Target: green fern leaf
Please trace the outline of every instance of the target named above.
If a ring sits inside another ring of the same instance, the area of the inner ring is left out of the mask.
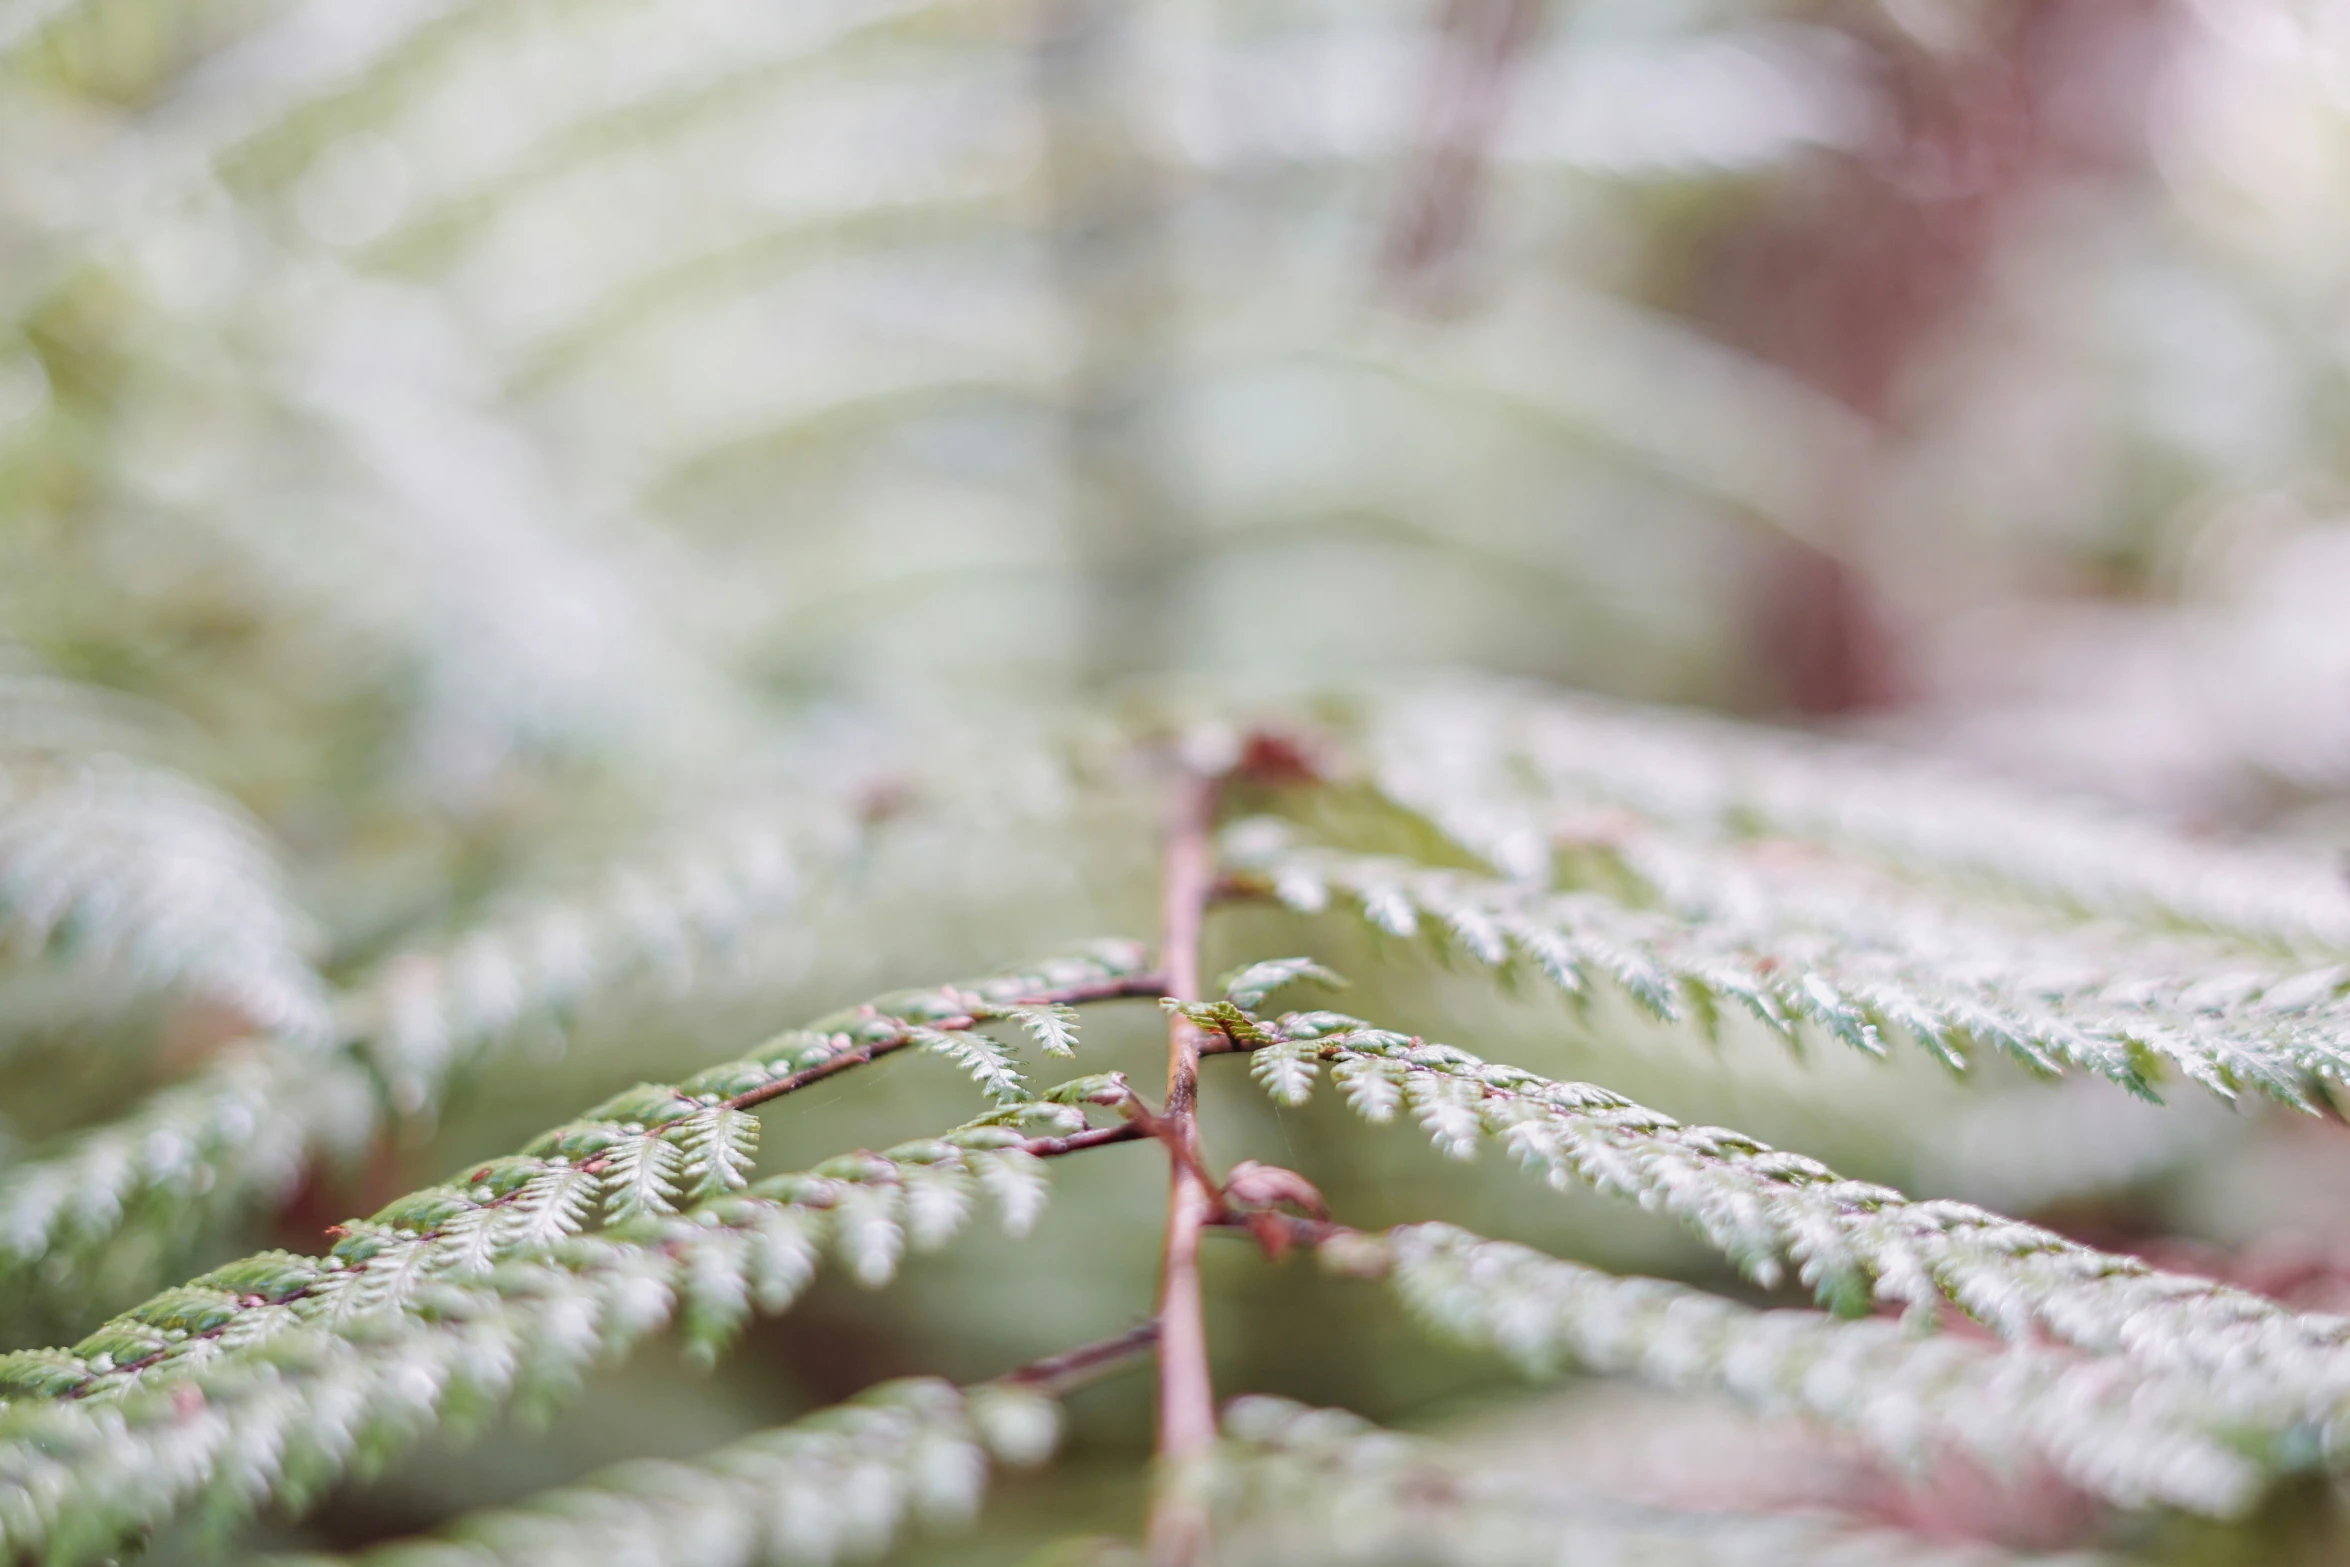
[[[1251,1054],[1250,1072],[1277,1102],[1291,1106],[1303,1105],[1308,1100],[1319,1072],[1319,1057],[1314,1045],[1277,1042],[1260,1048]]]
[[[667,1128],[664,1135],[675,1140],[685,1156],[681,1171],[689,1198],[700,1199],[745,1187],[753,1165],[759,1130],[757,1118],[744,1111],[720,1103]]]
[[[531,1176],[511,1205],[499,1211],[497,1243],[501,1250],[545,1247],[581,1230],[601,1184],[596,1173],[564,1163],[553,1163]]]
[[[1352,1109],[1375,1125],[1391,1121],[1404,1102],[1405,1072],[1380,1058],[1371,1056],[1346,1056],[1333,1065],[1332,1074]]]
[[[1972,1044],[1999,1049],[2036,1071],[2091,1070],[2143,1095],[2153,1092],[2148,1063],[2158,1063],[2226,1098],[2248,1088],[2308,1108],[2311,1079],[2343,1081],[2350,1072],[2350,996],[2338,971],[2248,970],[2239,955],[2180,950],[2176,939],[2073,932],[1926,908],[1911,894],[1884,893],[1877,903],[1829,889],[1770,892],[1735,857],[1695,855],[1655,842],[1642,861],[1688,910],[1634,909],[1588,893],[1562,893],[1304,845],[1282,824],[1255,820],[1225,834],[1227,879],[1240,887],[1295,888],[1306,881],[1410,904],[1430,924],[1475,923],[1498,942],[1455,944],[1478,961],[1518,960],[1580,999],[1602,977],[1662,1021],[1682,1017],[1684,996],[1715,1010],[1732,1003],[1780,1032],[1799,1020],[1864,1053],[1883,1054],[1885,1027],[1895,1025],[1945,1061],[1962,1066]]]
[[[905,1224],[912,1248],[920,1252],[935,1251],[960,1231],[970,1214],[973,1177],[960,1161],[909,1160],[904,1150],[891,1150],[892,1157],[899,1166],[905,1199]],[[951,1159],[954,1150],[945,1150]]]
[[[1057,1428],[1057,1406],[1032,1389],[996,1383],[963,1390],[933,1379],[910,1379],[876,1386],[852,1401],[724,1446],[694,1460],[635,1461],[608,1469],[522,1503],[461,1517],[438,1532],[444,1542],[394,1542],[345,1557],[271,1557],[272,1567],[386,1567],[450,1554],[469,1561],[546,1563],[618,1557],[649,1567],[703,1567],[718,1561],[826,1562],[877,1555],[917,1524],[936,1531],[966,1524],[977,1509],[992,1462],[1027,1468],[1049,1456]]]
[[[37,1512],[0,1516],[11,1546],[68,1558],[185,1511],[233,1520],[270,1495],[284,1503],[315,1495],[356,1458],[380,1459],[416,1440],[422,1420],[479,1421],[502,1406],[541,1412],[571,1395],[591,1362],[620,1354],[676,1316],[691,1354],[707,1360],[737,1331],[751,1305],[780,1310],[802,1289],[825,1236],[862,1283],[879,1284],[894,1272],[911,1221],[925,1243],[943,1242],[969,1212],[959,1188],[975,1177],[997,1189],[1011,1221],[1027,1223],[1041,1197],[1041,1159],[1025,1149],[1027,1123],[1064,1138],[1086,1125],[1076,1105],[1021,1104],[891,1156],[855,1155],[746,1188],[752,1118],[736,1104],[697,1105],[683,1087],[646,1086],[603,1107],[641,1112],[654,1132],[600,1118],[556,1129],[520,1155],[479,1165],[461,1182],[417,1192],[352,1225],[322,1262],[271,1254],[231,1266],[110,1322],[67,1354],[37,1350],[0,1357],[0,1493],[44,1497]],[[600,1232],[579,1234],[614,1155],[675,1137],[705,1198],[682,1216],[636,1212]],[[181,1431],[190,1392],[239,1432],[236,1442],[188,1448]],[[798,1080],[761,1067],[761,1081],[787,1088]],[[894,1022],[890,1038],[910,1043],[914,1029]]]
[[[1440,1149],[1465,1158],[1484,1137],[1502,1141],[1558,1187],[1580,1182],[1677,1216],[1766,1286],[1791,1269],[1822,1301],[1849,1315],[1865,1311],[1872,1300],[1931,1313],[1949,1299],[2013,1342],[2045,1337],[2099,1355],[2125,1354],[2152,1371],[2228,1380],[2242,1397],[2281,1402],[2304,1421],[2323,1421],[2334,1397],[2324,1368],[2350,1347],[2350,1321],[2297,1314],[2255,1295],[2079,1245],[2047,1230],[1953,1201],[1913,1202],[1890,1188],[1842,1179],[1817,1162],[1722,1128],[1687,1127],[1598,1086],[1550,1081],[1452,1049],[1369,1029],[1351,1032],[1328,1013],[1303,1015],[1299,1024],[1326,1062],[1373,1058],[1402,1073],[1406,1100]],[[1255,1021],[1255,1029],[1281,1039],[1287,1022]]]
[[[1227,1001],[1244,1010],[1258,1008],[1272,992],[1302,981],[1311,981],[1325,986],[1343,987],[1343,979],[1321,964],[1302,958],[1287,958],[1254,963],[1236,971],[1222,981],[1220,987]]]
[[[915,1043],[955,1063],[998,1103],[1015,1102],[1028,1097],[1028,1089],[1009,1051],[992,1037],[976,1030],[950,1033],[928,1028],[916,1028],[911,1035]]]
[[[906,1234],[901,1215],[903,1205],[901,1189],[892,1184],[868,1181],[843,1187],[834,1205],[834,1241],[842,1266],[863,1286],[876,1290],[893,1280],[906,1248]]]
[[[253,1031],[317,1047],[331,1032],[327,991],[309,958],[318,940],[311,920],[294,906],[264,831],[232,802],[175,771],[134,757],[143,745],[131,704],[72,682],[0,667],[0,954],[45,958],[77,978],[82,1010],[101,1017],[128,996],[177,991],[222,1005]]]
[[[1064,1059],[1074,1056],[1078,1042],[1077,1015],[1074,1008],[1058,1004],[1045,1005],[1012,1005],[1001,1008],[998,1014],[1016,1022],[1047,1056]]]
[[[634,1125],[624,1128],[605,1154],[605,1211],[616,1221],[674,1212],[686,1156],[682,1147],[667,1138],[648,1134]]]
[[[976,1152],[967,1156],[982,1187],[998,1207],[1004,1229],[1015,1237],[1031,1232],[1049,1191],[1042,1160],[1015,1147]]]
[[[1885,1318],[1845,1321],[1816,1311],[1758,1311],[1659,1280],[1619,1278],[1442,1225],[1420,1225],[1391,1232],[1395,1288],[1417,1316],[1455,1339],[1499,1351],[1538,1376],[1572,1367],[1727,1393],[1770,1413],[1799,1415],[1848,1428],[1877,1451],[1917,1467],[1952,1449],[1996,1467],[2030,1453],[2082,1489],[2124,1506],[2171,1505],[2223,1516],[2243,1510],[2273,1472],[2288,1465],[2296,1410],[2281,1402],[2257,1414],[2208,1378],[2153,1372],[2126,1360],[1920,1334]],[[2266,1423],[2266,1453],[2247,1452],[2245,1432]]]

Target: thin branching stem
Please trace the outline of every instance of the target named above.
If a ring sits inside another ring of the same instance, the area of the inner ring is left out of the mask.
[[[907,1047],[917,1036],[917,1030],[908,1027],[891,1037],[848,1051],[798,1072],[733,1096],[723,1103],[727,1109],[746,1109],[796,1091],[823,1079]],[[1170,993],[1165,975],[1148,973],[1038,991],[1003,1004],[1010,1005],[1074,1005],[1113,999],[1159,997]],[[987,1019],[976,1013],[925,1021],[921,1028],[933,1032],[957,1032],[974,1028]]]
[[[1206,1514],[1185,1474],[1216,1440],[1215,1414],[1198,1265],[1200,1236],[1217,1209],[1217,1196],[1202,1170],[1196,1115],[1197,1082],[1203,1035],[1197,1026],[1179,1013],[1170,1016],[1168,1085],[1160,1135],[1171,1147],[1171,1180],[1158,1312],[1161,1331],[1157,1452],[1162,1474],[1149,1528],[1150,1555],[1156,1567],[1188,1567],[1199,1560],[1206,1542]],[[1162,962],[1168,995],[1180,1000],[1198,1000],[1200,932],[1213,875],[1209,836],[1217,791],[1207,776],[1186,775],[1171,808],[1165,866]]]
[[[1241,1212],[1228,1210],[1208,1220],[1209,1228],[1253,1236],[1264,1245],[1269,1234],[1278,1233],[1291,1245],[1307,1248],[1315,1248],[1335,1240],[1359,1238],[1365,1233],[1343,1224],[1274,1211]]]
[[[998,1380],[1033,1390],[1057,1400],[1153,1351],[1159,1341],[1160,1326],[1155,1318],[1121,1334],[1029,1363]]]
[[[1143,1125],[1129,1121],[1112,1126],[1091,1129],[1066,1136],[1031,1138],[1019,1146],[1027,1153],[1037,1157],[1052,1157],[1072,1153],[1099,1146],[1134,1140],[1150,1135]]]

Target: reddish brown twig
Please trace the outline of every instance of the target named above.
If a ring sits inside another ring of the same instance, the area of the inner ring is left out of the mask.
[[[1022,1145],[1025,1152],[1040,1157],[1052,1157],[1071,1153],[1094,1147],[1142,1138],[1149,1134],[1146,1128],[1130,1120],[1110,1127],[1095,1128],[1065,1136],[1031,1138]]]
[[[1161,1329],[1157,1454],[1163,1471],[1149,1526],[1150,1553],[1156,1567],[1189,1567],[1200,1559],[1206,1542],[1206,1514],[1185,1472],[1215,1441],[1215,1415],[1198,1264],[1200,1235],[1219,1209],[1218,1196],[1201,1163],[1195,1109],[1202,1036],[1196,1025],[1179,1013],[1170,1016],[1168,1089],[1158,1133],[1171,1149],[1171,1179],[1158,1314]],[[1183,779],[1171,812],[1166,852],[1162,960],[1168,995],[1186,1001],[1200,998],[1199,940],[1213,872],[1208,840],[1217,789],[1211,778],[1192,774]]]
[[[1408,302],[1426,303],[1471,236],[1494,139],[1502,124],[1512,80],[1541,20],[1542,0],[1447,0],[1433,46],[1432,70],[1426,86],[1418,144],[1412,151],[1408,187],[1391,221],[1381,261],[1385,284]]]
[[[1025,1365],[998,1380],[1034,1390],[1057,1399],[1153,1350],[1160,1337],[1159,1323],[1154,1319],[1122,1334]]]
[[[823,1079],[906,1047],[915,1036],[911,1027],[887,1039],[865,1045],[725,1100],[726,1108],[743,1109],[789,1094]],[[1158,997],[1169,993],[1164,975],[1140,974],[1038,992],[1006,1004],[1079,1004],[1112,999]],[[922,1028],[935,1032],[953,1032],[971,1029],[986,1019],[970,1014],[923,1022]]]
[[[1165,1113],[1154,1110],[1138,1095],[1130,1094],[1118,1107],[1136,1135],[1147,1136],[1159,1141],[1178,1165],[1189,1172],[1215,1199],[1211,1209],[1221,1212],[1222,1202],[1220,1187],[1203,1163],[1199,1152],[1196,1134],[1189,1119],[1179,1123]],[[1200,1054],[1213,1053],[1218,1036],[1206,1034],[1200,1034]]]

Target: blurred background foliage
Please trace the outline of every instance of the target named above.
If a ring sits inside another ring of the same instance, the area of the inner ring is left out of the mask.
[[[323,1225],[523,1137],[645,1073],[671,1073],[885,984],[935,980],[1151,920],[1151,816],[1095,727],[1167,703],[1457,664],[1884,736],[2219,828],[2340,841],[2349,786],[2350,9],[2329,0],[671,0],[8,0],[0,6],[0,638],[0,934],[0,1161],[26,1161],[247,1034],[396,1029],[401,986],[476,998],[478,1054],[447,1099],[390,1083],[397,1124],[274,1175],[265,1220],[153,1237],[73,1289],[10,1302],[22,1342],[72,1335],[179,1264],[264,1241],[313,1248]],[[1524,1001],[1317,932],[1320,954],[1375,983],[1359,1006],[1535,1068],[1585,1071],[1689,1119],[1724,1118],[1861,1174],[2012,1206],[2323,1306],[2345,1299],[2339,1128],[2184,1106],[2157,1116],[2096,1085],[1952,1087],[1926,1066],[1706,1047]],[[1129,1149],[1090,1164],[1034,1239],[929,1258],[885,1296],[831,1283],[711,1380],[640,1363],[552,1433],[424,1459],[336,1500],[308,1538],[357,1542],[641,1451],[688,1452],[890,1374],[979,1375],[1130,1321],[1148,1298],[1160,1166]],[[1618,1495],[1803,1502],[1830,1460],[1763,1452],[1717,1412],[1595,1390],[1494,1416],[1495,1368],[1435,1356],[1342,1287],[1217,1256],[1222,1379],[1557,1457]],[[1738,1287],[1661,1221],[1514,1197],[1499,1175],[1215,1089],[1210,1150],[1306,1167],[1359,1224],[1446,1215],[1576,1255]],[[1132,1512],[1142,1393],[1090,1393],[1065,1475],[1015,1490],[972,1561]],[[436,942],[537,908],[632,929],[648,957],[563,1014],[497,1006],[517,944]],[[954,1074],[911,1063],[769,1115],[770,1169],[961,1119]],[[1886,1519],[2031,1546],[2076,1536],[2065,1502],[1880,1481]],[[148,903],[42,849],[60,811],[170,872]],[[846,850],[799,878],[776,841],[826,788]],[[2296,1498],[2244,1550],[2329,1538],[2324,1507]],[[1219,928],[1255,953],[1307,944],[1284,918],[1249,912]],[[1139,1010],[1102,1058],[1148,1079],[1155,1027]],[[120,896],[77,906],[78,951],[53,890],[82,873]],[[143,908],[160,946],[98,939]],[[2236,1548],[2157,1529],[2157,1554]]]

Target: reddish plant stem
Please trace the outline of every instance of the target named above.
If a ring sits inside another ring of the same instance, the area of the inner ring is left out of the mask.
[[[1021,1145],[1025,1152],[1038,1157],[1054,1157],[1108,1144],[1139,1139],[1150,1135],[1145,1127],[1135,1122],[1130,1121],[1107,1127],[1090,1129],[1065,1136],[1031,1138]]]
[[[1385,283],[1398,294],[1426,296],[1445,281],[1442,274],[1471,237],[1494,139],[1506,113],[1512,80],[1541,19],[1542,0],[1447,0],[1433,51],[1434,68],[1425,96],[1409,191],[1391,223],[1382,260]]]
[[[1356,1237],[1364,1233],[1346,1225],[1281,1212],[1260,1211],[1256,1212],[1226,1212],[1210,1220],[1210,1228],[1254,1235],[1261,1240],[1265,1231],[1278,1228],[1291,1244],[1305,1248],[1315,1248],[1336,1239]]]
[[[1159,1341],[1159,1324],[1154,1319],[1116,1336],[1035,1361],[1003,1376],[1001,1382],[1032,1389],[1057,1399],[1149,1352]]]
[[[1162,1471],[1148,1531],[1153,1567],[1193,1567],[1206,1545],[1206,1514],[1186,1472],[1215,1442],[1215,1414],[1198,1263],[1201,1234],[1217,1210],[1217,1194],[1203,1171],[1195,1112],[1202,1033],[1188,1018],[1170,1016],[1168,1086],[1158,1134],[1171,1148],[1171,1178],[1158,1313],[1160,1328],[1157,1454]],[[1188,774],[1179,786],[1169,820],[1165,866],[1162,965],[1168,996],[1189,1002],[1200,999],[1199,950],[1201,927],[1214,875],[1208,839],[1217,792],[1212,778]]]
[[[743,1109],[789,1094],[832,1075],[902,1049],[912,1041],[911,1029],[891,1037],[844,1053],[726,1100],[726,1108]],[[1027,995],[1005,1005],[1079,1004],[1113,999],[1162,996],[1168,993],[1164,976],[1156,974],[1140,974]],[[985,1019],[969,1014],[923,1023],[931,1031],[950,1032],[972,1029]]]

